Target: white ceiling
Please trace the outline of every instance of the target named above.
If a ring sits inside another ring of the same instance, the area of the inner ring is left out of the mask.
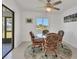
[[[38,11],[44,11],[46,10],[42,7],[45,6],[46,0],[16,0],[17,3],[22,10],[27,11],[25,10]],[[62,3],[56,6],[57,7],[61,9],[60,11],[66,10],[73,7],[77,5],[77,0],[62,0]],[[52,2],[52,3],[56,1],[59,1],[57,0],[51,0]]]

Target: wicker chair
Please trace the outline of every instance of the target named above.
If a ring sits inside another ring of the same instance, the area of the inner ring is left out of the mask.
[[[42,34],[44,35],[48,33],[50,31],[48,30],[43,30]]]
[[[31,37],[32,45],[33,51],[34,53],[34,48],[37,47],[42,47],[43,46],[43,42],[44,42],[43,38],[35,38],[34,34],[31,32],[29,32]]]
[[[55,33],[49,33],[48,35],[47,33],[47,38],[45,40],[44,51],[45,49],[45,55],[46,57],[48,53],[49,55],[49,53],[53,55],[53,52],[57,58],[57,49],[59,41],[59,35]]]
[[[59,42],[61,45],[63,49],[63,47],[62,40],[64,35],[64,31],[63,30],[59,30],[61,31],[58,31],[58,35],[60,36]]]
[[[64,31],[63,30],[59,30],[58,33],[58,35],[62,36],[62,39],[64,35]]]

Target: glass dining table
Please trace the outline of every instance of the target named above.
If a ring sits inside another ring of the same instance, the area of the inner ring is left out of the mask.
[[[40,33],[35,35],[37,39],[38,38],[46,38],[46,35],[44,35]]]
[[[40,33],[41,34],[36,34],[37,41],[38,40],[42,40],[43,42],[43,44],[42,48],[44,48],[44,46],[46,43],[46,35],[44,35]],[[37,39],[40,38],[42,39]]]

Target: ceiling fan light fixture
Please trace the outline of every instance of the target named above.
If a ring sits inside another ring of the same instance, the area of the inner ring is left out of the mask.
[[[50,7],[46,7],[46,11],[49,12],[53,11],[52,10],[52,8]]]

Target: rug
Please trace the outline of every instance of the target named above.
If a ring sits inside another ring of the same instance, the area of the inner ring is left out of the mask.
[[[41,48],[34,48],[35,52],[33,53],[32,45],[30,44],[31,45],[27,45],[29,46],[25,49],[24,54],[25,59],[71,59],[72,55],[72,51],[71,50],[67,45],[63,44],[63,49],[60,45],[58,48],[57,56],[58,54],[57,58],[55,55],[50,55],[48,54],[46,58],[44,51],[41,51]]]

